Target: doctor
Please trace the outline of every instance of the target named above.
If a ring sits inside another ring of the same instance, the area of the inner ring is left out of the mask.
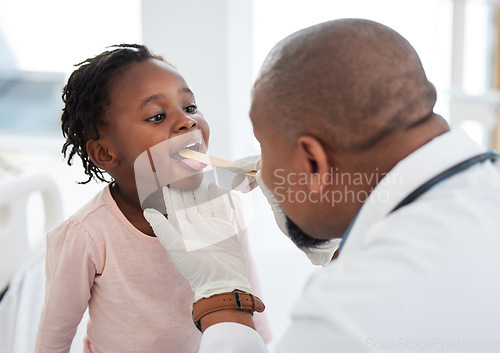
[[[312,276],[291,314],[292,322],[278,346],[282,353],[367,352],[403,351],[408,352],[480,351],[500,352],[500,174],[495,153],[486,153],[461,130],[451,131],[443,118],[432,111],[437,96],[434,87],[427,79],[417,54],[408,42],[393,30],[375,22],[358,19],[342,19],[313,26],[293,34],[277,44],[268,56],[255,83],[250,114],[255,134],[261,145],[263,160],[249,158],[234,164],[241,170],[260,169],[256,179],[270,201],[280,228],[312,258],[318,250],[323,258],[315,263],[328,263],[339,238],[343,239],[338,257]],[[246,262],[235,240],[231,238],[199,252],[183,252],[173,220],[181,199],[171,195],[166,200],[169,219],[146,210],[146,216],[182,274],[186,276],[195,292],[209,293],[193,305],[194,320],[203,333],[200,352],[267,352],[265,345],[253,328],[252,313],[264,309],[259,299],[251,295],[246,277]],[[184,217],[183,222],[201,222],[202,217]],[[214,212],[215,217],[224,224],[224,212]],[[216,229],[212,219],[205,228]]]

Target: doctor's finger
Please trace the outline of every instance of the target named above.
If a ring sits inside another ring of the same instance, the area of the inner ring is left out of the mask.
[[[179,244],[180,236],[179,232],[174,228],[169,220],[161,213],[154,209],[148,208],[143,211],[144,216],[153,229],[155,234],[162,244],[167,250],[176,248],[176,244]]]

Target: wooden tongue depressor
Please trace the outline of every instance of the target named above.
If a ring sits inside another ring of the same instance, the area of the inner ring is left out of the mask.
[[[179,155],[185,158],[190,159],[219,168],[228,169],[231,163],[232,162],[219,158],[210,156],[206,154],[186,148],[179,152]],[[256,176],[256,171],[251,171],[245,174],[251,176]]]

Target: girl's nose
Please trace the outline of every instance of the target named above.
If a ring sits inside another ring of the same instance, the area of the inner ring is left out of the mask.
[[[175,131],[182,132],[188,131],[193,129],[195,128],[197,124],[196,120],[193,119],[189,116],[184,115],[179,121],[176,126]]]

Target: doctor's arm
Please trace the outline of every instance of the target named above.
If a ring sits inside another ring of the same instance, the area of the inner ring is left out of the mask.
[[[245,252],[238,238],[233,220],[234,214],[227,199],[221,194],[216,185],[212,184],[207,189],[201,187],[192,191],[181,191],[164,188],[164,196],[168,218],[156,210],[148,209],[144,211],[144,215],[152,227],[156,235],[169,254],[173,262],[184,277],[188,280],[195,295],[195,303],[193,307],[193,315],[196,323],[204,334],[200,351],[205,353],[216,352],[244,352],[262,353],[267,352],[264,341],[254,329],[253,312],[264,310],[260,299],[252,295],[252,291],[248,278],[248,266]]]
[[[204,190],[196,190],[191,192],[163,189],[168,217],[152,209],[145,210],[144,214],[161,243],[182,275],[188,280],[195,295],[195,302],[193,306],[194,322],[201,316],[198,322],[203,334],[199,353],[268,353],[264,341],[254,327],[253,312],[258,306],[257,297],[254,303],[248,293],[253,293],[247,277],[247,259],[243,248],[231,223],[230,208],[223,197],[217,197],[217,189],[214,184],[207,192],[214,194],[207,197]],[[312,320],[309,311],[305,309],[305,313],[296,312],[292,317],[292,322],[278,348],[278,352],[321,352],[330,351],[336,341],[335,333],[341,332],[340,328],[333,328],[323,319]],[[236,299],[235,292],[246,302],[246,307],[250,310],[243,310],[235,305],[220,306],[220,298],[230,301]]]

